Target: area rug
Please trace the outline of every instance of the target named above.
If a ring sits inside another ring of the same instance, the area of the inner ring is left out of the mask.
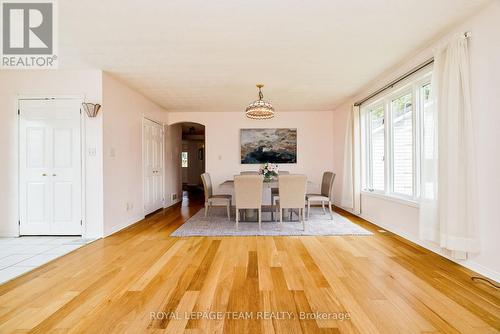
[[[346,236],[350,235],[363,236],[372,235],[372,233],[361,227],[353,223],[346,218],[334,212],[332,221],[329,214],[324,215],[321,208],[311,208],[311,214],[309,219],[305,223],[306,228],[303,231],[302,223],[298,222],[295,213],[293,216],[294,221],[284,221],[282,228],[280,222],[270,222],[270,212],[263,212],[262,230],[259,230],[257,222],[239,222],[239,229],[236,229],[233,212],[231,216],[231,221],[228,221],[225,208],[213,208],[210,213],[209,217],[205,218],[203,209],[199,211],[175,231],[170,235],[174,237],[201,236]],[[289,215],[287,215],[287,220],[289,219]]]

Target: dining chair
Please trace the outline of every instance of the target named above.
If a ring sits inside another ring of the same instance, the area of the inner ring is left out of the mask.
[[[226,206],[228,219],[230,220],[231,196],[227,194],[213,195],[213,191],[211,178],[209,173],[205,173],[201,175],[203,184],[205,197],[205,217],[207,217],[212,206]]]
[[[277,215],[279,210],[280,225],[283,226],[283,209],[298,209],[299,222],[300,220],[303,226],[303,230],[305,230],[304,214],[305,206],[305,198],[307,186],[307,178],[305,175],[293,174],[288,175],[278,175],[279,199],[276,200],[276,213]]]
[[[240,175],[259,175],[259,172],[257,171],[242,171],[241,170]]]
[[[278,188],[271,188],[271,206],[274,207],[274,198],[275,200],[276,196],[277,198],[279,193]],[[291,173],[288,171],[279,171],[279,175],[288,175]],[[271,210],[272,214],[274,211],[275,210]],[[272,216],[272,220],[274,219]]]
[[[328,205],[331,219],[333,220],[332,202],[331,195],[334,181],[336,174],[332,172],[324,172],[323,174],[321,188],[321,194],[306,194],[307,206],[307,219],[309,219],[310,213],[310,207],[312,202],[321,202],[324,214],[326,214],[325,208],[325,204],[327,201]]]
[[[261,211],[263,187],[263,175],[234,175],[234,186],[235,198],[236,214],[235,218],[237,230],[240,216],[239,209],[257,209],[258,213],[258,219],[259,229],[261,229]]]

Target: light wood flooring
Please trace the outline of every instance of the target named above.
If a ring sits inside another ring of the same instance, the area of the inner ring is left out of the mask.
[[[0,333],[217,333],[498,333],[500,326],[500,292],[482,282],[471,282],[473,272],[390,233],[379,233],[377,227],[345,213],[353,221],[374,232],[374,236],[320,237],[197,237],[179,238],[169,237],[170,233],[201,208],[200,202],[195,201],[187,206],[179,206],[160,212],[129,228],[107,238],[92,243],[5,284],[0,286]]]

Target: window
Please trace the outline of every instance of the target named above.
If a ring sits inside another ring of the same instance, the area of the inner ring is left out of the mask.
[[[407,83],[401,87],[388,92],[372,103],[362,107],[362,123],[363,149],[363,190],[383,195],[412,201],[416,201],[420,192],[419,181],[420,161],[424,163],[426,155],[431,157],[434,153],[432,145],[427,145],[434,141],[433,132],[434,120],[427,116],[432,107],[430,72]],[[420,152],[420,141],[425,141],[426,152]]]
[[[384,120],[384,106],[379,106],[369,111],[369,141],[368,152],[371,166],[372,166],[368,177],[370,189],[380,191],[384,191],[385,185],[385,169],[384,165],[385,155],[385,143]]]
[[[393,192],[399,194],[409,196],[413,196],[413,185],[414,177],[413,172],[414,161],[413,156],[414,152],[412,98],[412,93],[408,93],[404,95],[392,100],[391,104],[392,134],[391,140],[392,150],[392,178]]]
[[[185,152],[185,151],[181,153],[181,165],[183,168],[187,168],[188,166],[188,152]]]

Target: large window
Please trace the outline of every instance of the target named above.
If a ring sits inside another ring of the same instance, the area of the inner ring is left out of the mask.
[[[419,152],[421,140],[433,140],[425,135],[423,129],[433,127],[433,121],[423,117],[432,105],[430,90],[430,73],[416,78],[410,82],[381,96],[375,101],[362,107],[362,125],[364,161],[364,179],[363,190],[368,192],[412,201],[416,201],[420,193],[419,180],[419,164],[425,157],[426,152]]]

